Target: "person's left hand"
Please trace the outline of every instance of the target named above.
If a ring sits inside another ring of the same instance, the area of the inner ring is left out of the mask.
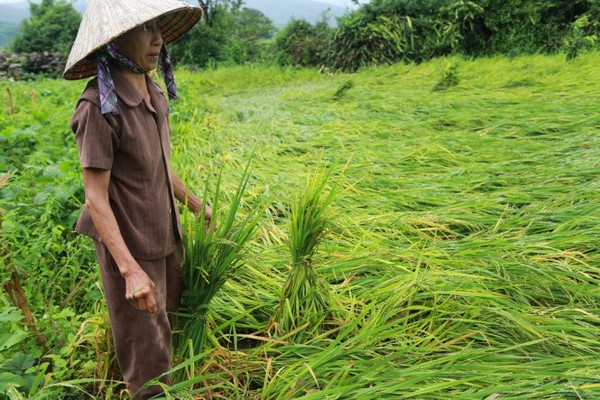
[[[207,235],[210,232],[212,219],[213,216],[211,207],[208,205],[201,207],[199,210],[193,211],[199,221],[202,217],[202,213],[204,213],[205,225],[205,231]],[[216,223],[213,227],[213,232],[216,232],[217,228]]]

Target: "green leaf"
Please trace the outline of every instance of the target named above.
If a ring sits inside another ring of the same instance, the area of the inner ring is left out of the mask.
[[[28,333],[21,331],[17,332],[7,333],[0,333],[0,351],[3,351],[19,343],[28,337]]]
[[[25,380],[20,376],[12,373],[6,372],[0,372],[0,393],[5,393],[10,386],[22,387],[26,384]]]
[[[34,365],[34,359],[31,355],[22,353],[23,352],[17,352],[10,361],[6,363],[6,366],[10,368],[12,372],[17,373],[23,373]]]
[[[12,307],[10,307],[1,312],[0,313],[0,323],[8,322],[15,323],[21,321],[22,317],[21,313],[16,308]]]

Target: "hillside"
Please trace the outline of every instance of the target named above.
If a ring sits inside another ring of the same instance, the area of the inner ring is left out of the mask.
[[[6,22],[0,21],[0,48],[4,48],[10,44],[12,40],[17,34],[19,30],[19,24],[17,23]]]
[[[0,4],[0,22],[20,23],[21,19],[22,20],[29,17],[29,3],[26,1],[21,1],[19,2],[3,4]]]

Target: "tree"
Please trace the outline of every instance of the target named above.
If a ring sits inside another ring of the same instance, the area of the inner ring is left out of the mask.
[[[276,47],[279,54],[279,61],[282,65],[305,66],[318,66],[326,63],[327,55],[331,40],[332,29],[328,26],[326,22],[322,21],[314,25],[303,19],[292,19],[284,29],[280,31],[276,38]]]
[[[226,49],[225,58],[239,64],[261,60],[263,56],[265,44],[275,34],[275,28],[271,20],[259,10],[244,7],[232,13],[234,24]]]
[[[203,15],[205,19],[206,23],[209,27],[213,25],[213,21],[216,15],[221,13],[223,11],[228,11],[236,10],[240,8],[244,2],[244,0],[198,0],[199,5],[203,11]]]
[[[20,32],[14,40],[12,44],[12,50],[16,52],[24,52],[57,51],[66,55],[75,39],[79,25],[81,21],[81,17],[71,4],[64,0],[42,0],[41,4],[30,3],[30,18],[22,22]]]
[[[243,0],[199,1],[201,7],[206,8],[205,15],[205,21],[196,25],[192,30],[171,45],[171,52],[176,63],[197,67],[203,67],[212,62],[230,62],[238,64],[261,60],[263,49],[262,43],[272,37],[275,30],[271,20],[260,11],[248,8],[242,8]]]
[[[244,7],[238,12],[234,14],[237,21],[236,27],[240,37],[248,40],[252,40],[268,39],[272,37],[275,32],[275,28],[271,20],[265,14],[258,10]]]

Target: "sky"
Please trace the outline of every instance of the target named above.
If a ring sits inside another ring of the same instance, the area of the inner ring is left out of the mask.
[[[317,0],[321,2],[322,2],[336,5],[345,7],[347,6],[351,6],[353,1],[349,0]],[[23,1],[21,0],[0,0],[0,4],[13,3]]]
[[[317,1],[325,3],[332,4],[344,7],[351,6],[353,6],[353,4],[351,0],[317,0]]]

